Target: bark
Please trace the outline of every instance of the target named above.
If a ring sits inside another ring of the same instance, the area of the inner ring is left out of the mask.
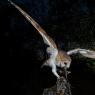
[[[71,95],[71,91],[69,82],[68,81],[67,77],[66,78],[67,75],[67,70],[65,74],[66,76],[62,76],[59,80],[58,78],[57,81],[55,85],[49,88],[44,89],[43,94],[44,95]]]

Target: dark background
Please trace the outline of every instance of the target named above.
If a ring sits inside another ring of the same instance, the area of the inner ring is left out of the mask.
[[[1,62],[3,70],[2,73],[4,77],[3,77],[4,82],[3,86],[8,89],[9,94],[16,95],[20,94],[21,95],[41,95],[44,88],[52,86],[56,81],[56,77],[51,73],[51,69],[47,67],[42,68],[41,70],[40,68],[43,62],[47,59],[47,55],[45,51],[47,46],[43,43],[43,41],[41,37],[30,23],[6,0],[0,0],[0,33],[1,43],[0,47],[1,47],[0,51],[1,57]],[[95,51],[95,1],[93,0],[12,0],[30,14],[46,31],[54,40],[60,48],[67,51],[71,49],[77,48],[77,47],[89,49],[94,49]],[[75,57],[76,56],[72,56],[72,62],[71,67],[70,69],[71,73],[68,77],[71,84],[72,95],[95,95],[95,72],[92,67],[94,67],[93,66],[92,62],[95,62],[95,60],[86,59],[79,56]],[[86,63],[91,63],[92,65],[89,67]]]

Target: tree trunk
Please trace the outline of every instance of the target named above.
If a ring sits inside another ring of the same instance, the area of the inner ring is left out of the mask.
[[[63,76],[59,79],[57,79],[57,81],[55,85],[50,88],[48,88],[44,89],[43,94],[44,95],[71,95],[71,92],[70,85],[66,76],[67,76],[67,70],[65,73],[65,76]],[[64,69],[64,71],[65,71],[65,70]]]

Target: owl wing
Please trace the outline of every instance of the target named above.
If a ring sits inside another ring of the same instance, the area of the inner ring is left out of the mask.
[[[82,55],[83,56],[88,58],[92,58],[95,59],[95,51],[91,50],[83,49],[78,48],[78,49],[71,50],[67,52],[68,55],[77,54],[77,53]]]
[[[31,16],[22,9],[20,7],[10,0],[7,0],[21,13],[28,21],[29,22],[34,26],[38,33],[42,36],[44,43],[48,45],[53,48],[56,48],[57,50],[57,47],[55,43],[51,37],[47,35],[47,34],[43,28],[42,30],[42,28]]]

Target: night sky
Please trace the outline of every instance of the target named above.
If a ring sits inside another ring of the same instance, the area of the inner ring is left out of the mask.
[[[42,69],[40,68],[42,64],[48,57],[45,51],[47,47],[48,46],[44,44],[42,39],[40,35],[36,32],[35,28],[11,5],[7,0],[0,0],[0,33],[1,43],[0,47],[1,47],[0,51],[1,57],[1,62],[3,69],[2,73],[4,77],[3,77],[5,81],[3,86],[6,88],[9,88],[8,93],[14,95],[42,95],[43,88],[50,87],[56,83],[56,78],[52,73],[50,68],[46,67]],[[22,8],[34,18],[46,31],[54,40],[60,48],[66,50],[66,51],[77,47],[94,49],[95,51],[95,0],[12,0]],[[95,71],[94,73],[90,71],[90,67],[89,69],[86,64],[88,61],[88,59],[79,59],[79,57],[78,56],[78,60],[72,56],[73,61],[70,69],[71,73],[68,77],[71,84],[72,94],[73,95],[95,95]]]

